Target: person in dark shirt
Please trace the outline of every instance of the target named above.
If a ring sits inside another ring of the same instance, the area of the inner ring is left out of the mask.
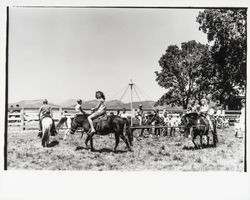
[[[42,135],[42,120],[46,117],[50,117],[52,120],[52,128],[51,133],[52,131],[51,135],[54,136],[57,134],[55,127],[55,123],[54,122],[52,113],[52,109],[50,105],[48,105],[48,101],[46,98],[43,102],[43,105],[40,107],[38,116],[39,118],[39,131],[38,136],[41,137]]]

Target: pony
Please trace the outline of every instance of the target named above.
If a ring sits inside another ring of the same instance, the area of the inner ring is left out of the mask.
[[[74,118],[75,117],[69,116],[65,116],[61,118],[56,126],[56,129],[59,133],[59,130],[63,124],[65,124],[67,129],[66,130],[64,134],[63,140],[66,140],[69,135],[70,135],[69,131],[71,127],[71,124]]]
[[[200,148],[202,148],[202,136],[205,135],[206,135],[207,139],[207,147],[209,144],[209,123],[205,116],[197,113],[189,113],[184,115],[183,115],[181,119],[181,125],[180,132],[186,135],[186,136],[190,136],[195,147],[196,148],[198,148],[198,146],[195,141],[196,137],[199,136],[200,138]],[[213,139],[213,145],[215,148],[218,141],[218,140],[216,128],[216,122],[217,121],[213,120],[213,128],[214,130],[212,131]]]
[[[105,115],[107,116],[103,117],[93,120],[96,132],[92,135],[86,134],[88,135],[85,141],[86,148],[87,146],[88,148],[88,143],[90,140],[90,145],[91,151],[94,151],[93,142],[93,137],[95,134],[102,135],[107,135],[111,133],[114,133],[115,137],[115,143],[114,152],[116,152],[119,142],[120,138],[124,141],[128,150],[131,151],[132,141],[130,129],[130,126],[127,120],[116,115],[110,116]],[[90,125],[87,118],[88,118],[89,114],[85,113],[78,115],[73,119],[71,123],[71,127],[69,129],[69,133],[73,135],[78,128],[83,128],[84,132],[89,133],[91,129],[90,130]],[[124,134],[124,130],[125,129],[126,134],[126,138]]]
[[[44,118],[43,118],[41,122],[42,124],[42,146],[44,147],[48,147],[49,145],[49,139],[51,135],[52,123],[52,119],[50,117],[46,117]]]

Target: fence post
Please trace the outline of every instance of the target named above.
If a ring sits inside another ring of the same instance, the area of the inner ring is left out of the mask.
[[[20,112],[21,124],[21,131],[25,130],[25,121],[24,117],[25,113],[24,112],[24,108],[22,108]]]
[[[62,118],[63,114],[62,107],[59,107],[59,120]]]

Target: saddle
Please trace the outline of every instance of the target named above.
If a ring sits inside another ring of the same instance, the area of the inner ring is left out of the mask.
[[[103,115],[93,120],[93,122],[94,126],[97,131],[99,130],[102,122],[106,121],[107,122],[110,118],[111,117],[106,114]]]

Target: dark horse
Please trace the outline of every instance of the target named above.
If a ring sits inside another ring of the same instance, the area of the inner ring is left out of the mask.
[[[152,125],[153,121],[155,126],[164,125],[164,120],[160,117],[158,113],[154,113],[150,115],[149,115],[147,120],[146,123],[148,125]],[[160,130],[162,129],[155,127],[154,132],[155,135],[160,135]]]
[[[130,129],[128,121],[118,116],[112,115],[114,116],[107,116],[103,117],[100,119],[96,119],[92,122],[94,122],[95,130],[97,131],[93,134],[106,135],[112,133],[114,133],[115,137],[115,144],[114,151],[116,151],[119,143],[119,139],[121,138],[126,144],[128,150],[131,151],[131,147],[130,146],[132,145]],[[89,133],[90,129],[90,125],[87,118],[88,118],[89,114],[84,113],[84,114],[76,116],[71,123],[70,134],[74,134],[75,131],[79,128],[83,128],[86,133]],[[90,141],[91,150],[93,151],[94,150],[93,143],[93,135],[88,135],[85,141],[86,148],[88,145],[88,141]],[[123,132],[125,127],[127,139],[125,136]]]
[[[189,114],[185,114],[181,119],[181,125],[185,128],[181,128],[180,131],[180,132],[191,136],[192,141],[196,149],[198,146],[195,142],[195,138],[198,136],[200,136],[200,148],[202,148],[202,136],[205,135],[206,135],[207,139],[207,147],[209,144],[209,123],[206,117],[206,116],[196,113],[187,113]],[[213,121],[213,128],[214,130],[212,131],[213,139],[213,146],[216,147],[216,143],[218,142],[216,127],[216,122],[215,120],[211,120]]]
[[[149,114],[144,120],[143,119],[142,126],[147,126],[152,125],[153,121],[155,126],[160,125],[164,125],[164,121],[163,120],[159,115],[158,113],[153,113]],[[141,128],[140,127],[138,123],[133,123],[133,128],[131,130],[131,134],[133,138],[133,131],[139,128],[140,129],[141,129],[140,135],[138,135],[142,137],[145,130],[146,129],[147,129],[148,133],[151,134],[151,128]],[[154,134],[156,135],[160,135],[160,128],[155,128]],[[131,118],[129,118],[129,123],[131,123]],[[136,121],[135,119],[134,121]]]

